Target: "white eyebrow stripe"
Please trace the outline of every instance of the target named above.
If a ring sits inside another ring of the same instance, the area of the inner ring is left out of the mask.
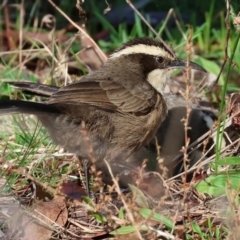
[[[168,52],[163,49],[156,46],[145,45],[143,44],[139,44],[137,45],[129,46],[123,49],[113,53],[114,54],[111,54],[109,58],[114,58],[119,57],[123,55],[127,55],[132,54],[139,53],[151,55],[158,56],[169,57],[167,58],[173,59],[174,57],[168,53]]]

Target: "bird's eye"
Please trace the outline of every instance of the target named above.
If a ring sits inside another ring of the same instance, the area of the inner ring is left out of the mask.
[[[156,56],[156,61],[161,64],[161,63],[165,62],[164,61],[163,57],[158,56],[157,58]]]

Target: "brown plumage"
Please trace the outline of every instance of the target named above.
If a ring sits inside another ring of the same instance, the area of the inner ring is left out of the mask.
[[[163,159],[163,165],[167,170],[167,176],[168,178],[178,174],[184,171],[182,157],[176,158],[178,156],[182,153],[182,147],[185,146],[185,132],[183,119],[186,119],[186,115],[187,111],[185,105],[172,108],[168,111],[168,115],[162,123],[155,136],[160,147],[159,157]],[[189,141],[189,145],[196,141],[199,138],[210,130],[217,118],[215,114],[212,111],[199,109],[200,108],[192,107],[188,120],[188,128],[187,134]],[[156,142],[154,138],[147,147],[141,149],[137,152],[134,153],[126,160],[133,165],[138,166],[142,163],[144,159],[149,159],[149,163],[148,169],[163,173],[159,168],[157,161],[156,162],[157,156]],[[202,158],[204,154],[213,144],[213,139],[206,137],[208,140],[206,141],[207,145],[205,144],[191,152],[188,156],[189,161],[186,165],[192,166]],[[213,154],[213,149],[207,156]],[[179,97],[179,101],[181,101],[181,97]],[[206,147],[205,151],[202,150]],[[169,104],[167,108],[170,108]]]
[[[0,114],[19,113],[35,114],[46,128],[54,142],[80,157],[80,159],[88,159],[96,162],[100,169],[104,158],[111,163],[124,162],[128,157],[150,141],[166,116],[167,112],[166,104],[161,93],[174,68],[185,67],[185,62],[176,58],[174,54],[164,47],[161,43],[154,39],[150,38],[141,38],[132,40],[125,44],[114,53],[99,70],[93,72],[82,78],[80,82],[74,83],[64,87],[58,88],[51,86],[29,83],[11,83],[12,85],[30,93],[43,95],[50,97],[45,103],[36,103],[13,100],[5,101],[0,101]],[[193,68],[203,70],[200,66],[190,63]]]

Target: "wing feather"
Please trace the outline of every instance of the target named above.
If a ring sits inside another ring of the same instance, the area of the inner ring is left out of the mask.
[[[155,99],[148,99],[144,98],[144,94],[142,95],[135,93],[132,89],[128,89],[119,83],[114,82],[111,80],[98,79],[97,81],[91,81],[91,77],[87,77],[82,81],[60,88],[57,92],[53,94],[49,100],[50,104],[58,103],[62,102],[68,104],[80,104],[82,103],[91,105],[102,108],[108,110],[115,110],[123,112],[137,112],[144,111],[150,109]]]

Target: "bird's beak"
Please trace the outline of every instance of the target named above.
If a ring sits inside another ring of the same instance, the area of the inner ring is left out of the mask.
[[[169,68],[183,68],[187,67],[187,61],[180,59],[176,59],[174,60],[169,64]],[[189,61],[189,66],[193,69],[198,70],[203,72],[207,72],[206,70],[199,65],[193,62]]]

